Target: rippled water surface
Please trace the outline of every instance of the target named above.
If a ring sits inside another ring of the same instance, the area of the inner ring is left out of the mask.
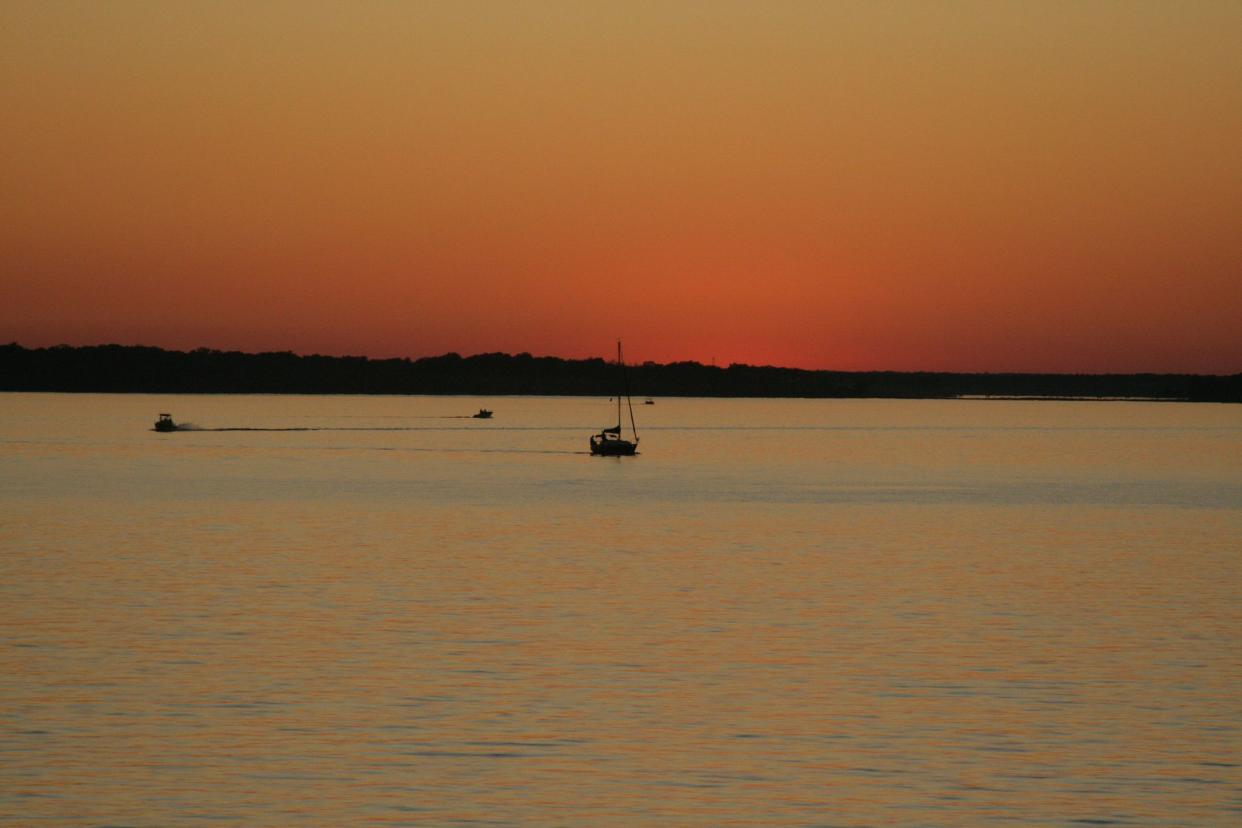
[[[591,458],[586,437],[609,420],[607,401],[576,398],[0,395],[0,823],[19,825],[484,825],[501,826],[1242,825],[1242,406],[974,401],[817,401],[664,399],[636,409],[642,441],[637,458]],[[162,409],[201,429],[162,435],[148,430]],[[490,422],[463,418],[484,405],[497,411]]]

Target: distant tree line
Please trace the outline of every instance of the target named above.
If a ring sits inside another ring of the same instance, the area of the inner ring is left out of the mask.
[[[14,343],[0,347],[0,391],[193,393],[568,395],[614,395],[619,384],[618,367],[600,358],[577,360],[492,353],[464,357],[454,353],[414,360],[357,357],[301,356],[286,352],[252,354],[204,349],[182,352],[142,346],[107,345],[80,347],[61,346],[29,349]],[[1069,397],[1133,397],[1211,402],[1242,402],[1242,375],[1128,374],[1063,374],[825,371],[733,364],[724,368],[692,362],[646,363],[627,367],[629,389],[634,396],[950,398],[961,396]]]

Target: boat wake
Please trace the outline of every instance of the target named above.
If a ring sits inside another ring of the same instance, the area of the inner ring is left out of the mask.
[[[285,426],[275,427],[241,426],[214,427],[197,425],[193,423],[177,423],[173,430],[178,431],[201,432],[357,432],[371,431],[382,432],[415,431],[427,430],[429,426]],[[457,415],[455,416],[438,416],[420,418],[430,420],[455,420],[476,419],[475,415]]]
[[[402,426],[380,426],[374,427],[352,426],[294,427],[202,427],[186,425],[179,425],[177,431],[213,432],[389,432],[412,431],[426,431],[428,427]]]

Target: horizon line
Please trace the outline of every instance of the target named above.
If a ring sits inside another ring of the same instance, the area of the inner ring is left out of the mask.
[[[1233,377],[1242,376],[1242,370],[1232,373],[1137,371],[1125,372],[995,370],[892,369],[869,369],[806,368],[768,364],[732,362],[725,367],[688,359],[663,362],[648,361],[624,363],[630,367],[694,365],[700,368],[724,371],[734,368],[840,374],[923,374],[978,375],[1077,376],[1098,376]],[[536,355],[526,350],[514,353],[502,351],[485,351],[467,355],[456,351],[420,356],[395,356],[379,357],[362,354],[334,354],[297,352],[292,350],[249,351],[199,346],[189,349],[183,349],[144,344],[125,344],[113,342],[84,345],[61,344],[29,347],[14,340],[0,347],[16,347],[25,350],[112,348],[150,349],[172,353],[189,354],[200,351],[224,354],[238,354],[246,356],[288,355],[300,358],[349,359],[377,362],[390,361],[404,361],[412,363],[428,359],[438,359],[454,356],[464,359],[492,356],[502,356],[510,358],[554,359],[566,362],[611,361],[605,356],[567,357],[551,354]]]

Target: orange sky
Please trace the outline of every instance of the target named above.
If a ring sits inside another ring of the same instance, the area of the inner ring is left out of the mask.
[[[0,18],[0,340],[32,345],[117,343],[392,356],[508,351],[576,357],[607,354],[619,335],[632,359],[769,363],[814,368],[868,369],[1242,372],[1242,21],[1242,2],[700,3],[126,2],[93,3],[5,0]]]

